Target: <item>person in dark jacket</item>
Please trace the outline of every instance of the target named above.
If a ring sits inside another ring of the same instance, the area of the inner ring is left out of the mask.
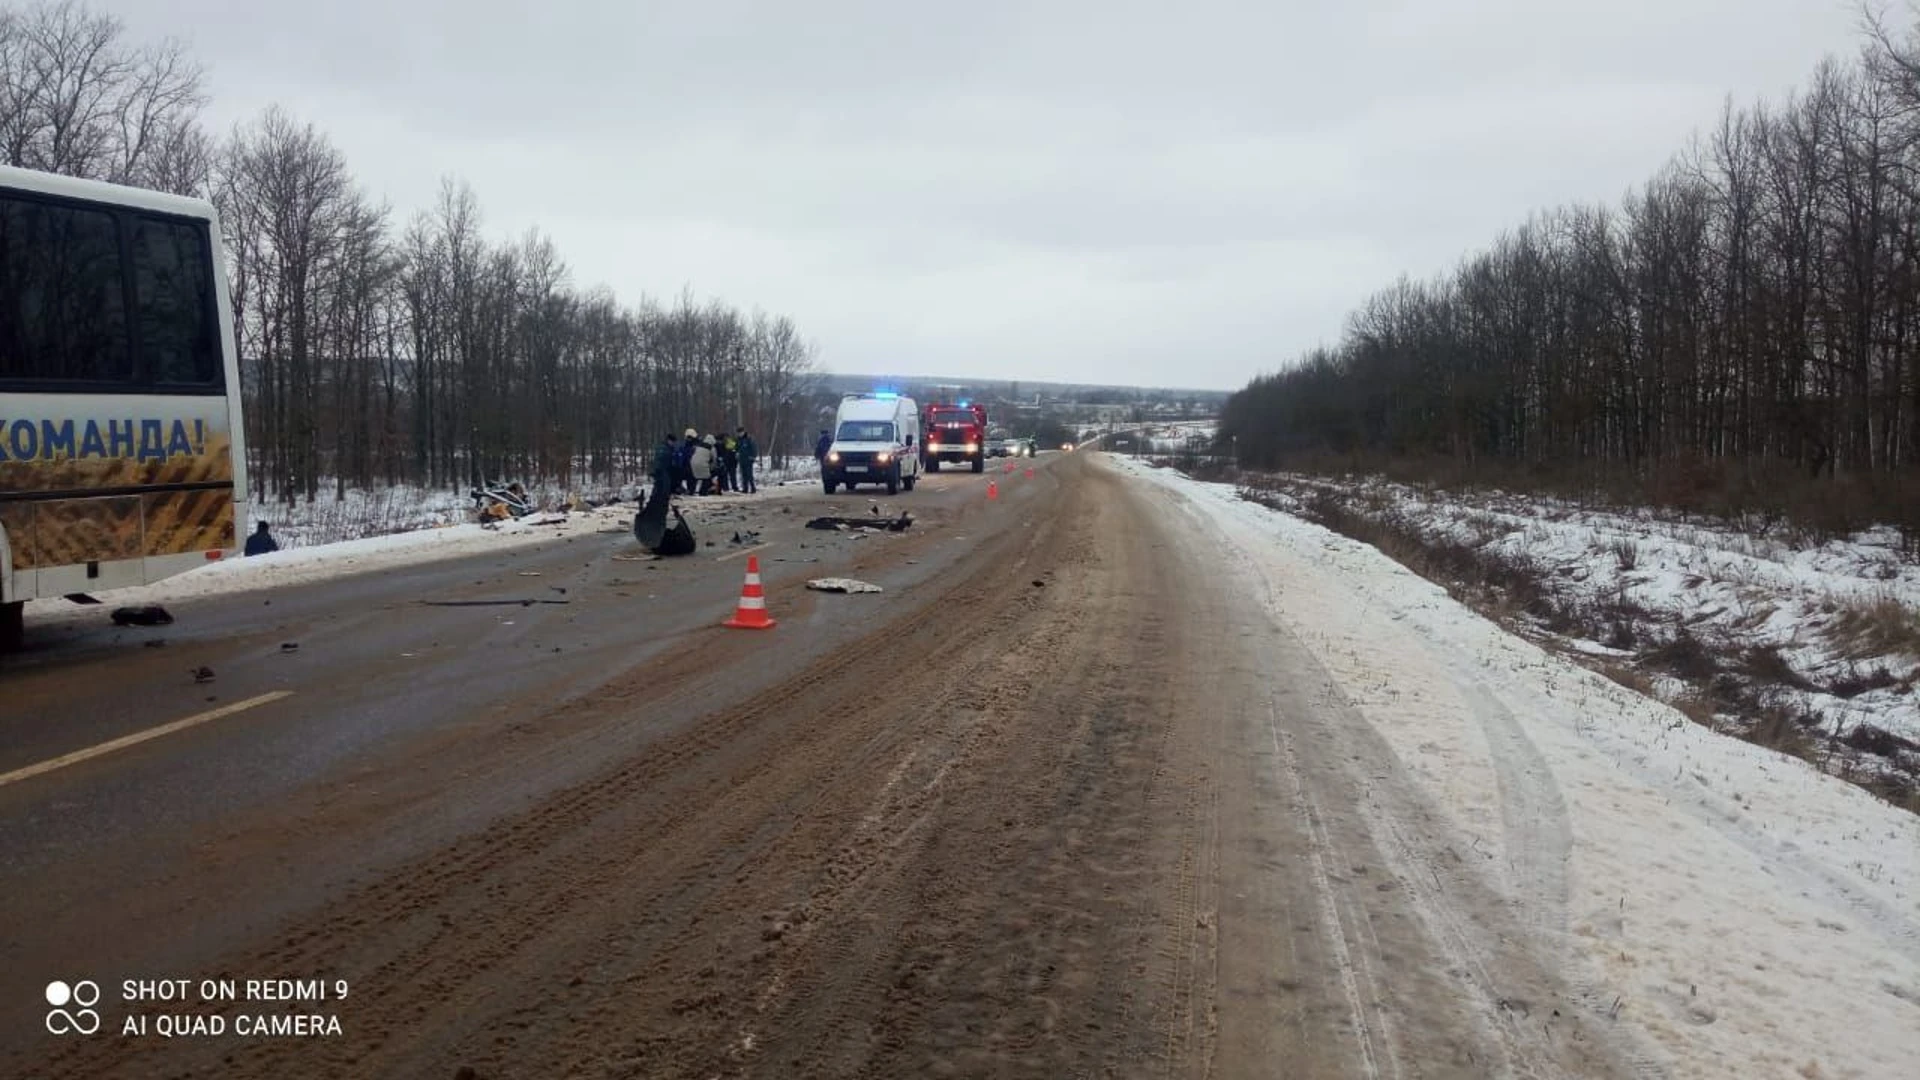
[[[279,547],[276,541],[269,533],[269,523],[263,520],[257,523],[256,531],[246,542],[243,554],[247,557],[263,555],[277,551]]]
[[[753,472],[757,451],[756,445],[745,427],[740,427],[736,434],[736,455],[740,472],[740,490],[744,493],[757,493]]]
[[[815,458],[824,467],[826,457],[832,445],[833,440],[829,430],[822,429],[815,447]]]
[[[674,487],[678,476],[676,460],[678,447],[676,438],[672,432],[667,432],[655,451],[650,474],[656,490],[665,489],[671,491]]]
[[[679,483],[683,494],[692,495],[697,491],[693,468],[693,459],[698,440],[698,433],[694,428],[687,428],[683,441],[678,450],[677,463]]]
[[[739,489],[739,458],[733,455],[733,434],[715,434],[714,439],[714,489],[719,495]]]

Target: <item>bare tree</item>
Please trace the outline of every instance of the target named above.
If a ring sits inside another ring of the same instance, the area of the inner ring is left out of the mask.
[[[1630,481],[1651,497],[1778,510],[1796,493],[1783,474],[1828,487],[1807,497],[1831,525],[1879,514],[1920,531],[1920,345],[1920,30],[1896,35],[1878,14],[1866,12],[1867,46],[1856,64],[1829,61],[1816,68],[1807,90],[1774,107],[1724,108],[1713,129],[1614,210],[1573,207],[1535,216],[1436,283],[1397,282],[1356,310],[1338,347],[1314,351],[1276,375],[1254,380],[1227,404],[1226,427],[1247,464],[1269,466],[1311,454],[1364,455],[1376,464],[1443,457],[1481,471],[1515,465],[1569,481]]]
[[[237,329],[254,370],[253,407],[248,412],[250,443],[272,488],[285,500],[315,497],[321,480],[320,392],[323,364],[329,351],[324,316],[328,293],[343,288],[341,254],[366,208],[349,180],[343,155],[310,125],[302,126],[274,106],[252,125],[236,130],[221,163],[220,199],[227,224],[239,239],[234,254]]]
[[[204,136],[196,136],[199,113],[205,102],[203,69],[174,40],[137,48],[124,42],[124,26],[116,16],[92,11],[78,0],[65,0],[0,11],[0,159],[8,164],[69,175],[189,192],[202,190],[207,176]]]

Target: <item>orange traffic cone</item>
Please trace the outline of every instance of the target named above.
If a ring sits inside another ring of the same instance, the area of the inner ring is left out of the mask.
[[[1033,478],[1035,474],[1034,470],[1030,465],[1025,471],[1025,478]]]
[[[734,616],[724,622],[724,626],[736,628],[773,628],[777,623],[767,615],[757,559],[757,555],[749,555],[742,593]]]
[[[1007,473],[1011,473],[1015,470],[1015,465],[1011,460],[1005,463],[1003,471]]]
[[[987,497],[990,501],[998,499],[997,482],[989,479],[987,493]]]

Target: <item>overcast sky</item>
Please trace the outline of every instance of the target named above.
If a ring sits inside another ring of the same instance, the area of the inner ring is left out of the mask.
[[[694,294],[794,316],[830,371],[964,375],[1230,389],[1339,334],[1346,312],[1401,273],[1436,274],[1541,206],[1617,198],[1656,169],[1732,95],[1741,104],[1801,87],[1824,54],[1851,55],[1860,41],[1849,0],[1341,0],[971,2],[699,0],[673,5],[627,0],[104,0],[137,37],[178,35],[210,69],[213,124],[222,129],[276,101],[330,134],[368,190],[404,215],[430,202],[443,174],[469,179],[498,239],[538,226],[555,238],[579,285],[608,284],[626,299]]]

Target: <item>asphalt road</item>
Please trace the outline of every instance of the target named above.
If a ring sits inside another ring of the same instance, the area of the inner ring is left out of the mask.
[[[1601,1039],[1548,1026],[1545,1039],[1461,987],[1465,978],[1532,1002],[1563,993],[1515,914],[1464,876],[1443,889],[1389,877],[1390,854],[1436,846],[1390,752],[1351,717],[1332,681],[1166,503],[1082,453],[1040,458],[1034,477],[940,473],[911,494],[779,500],[702,530],[716,545],[687,560],[624,562],[633,541],[618,534],[273,593],[181,605],[165,630],[70,633],[0,676],[0,774],[266,693],[287,696],[0,787],[0,1076],[814,1077],[818,1076],[1606,1076],[1619,1071]],[[733,528],[759,529],[773,631],[727,630],[745,562],[724,541]],[[349,994],[317,1002],[200,1001],[201,979],[318,979]],[[104,986],[101,1035],[49,1035],[44,990],[51,979]],[[860,539],[800,528],[816,512],[864,512],[870,501],[914,510],[912,530]],[[340,1033],[297,1037],[242,1034],[247,1017],[291,1012],[337,1020]],[[185,978],[188,1002],[125,1002],[123,979]],[[880,595],[813,594],[803,580],[836,574],[882,584]],[[564,606],[426,607],[419,600],[566,598]],[[226,1031],[164,1038],[154,1026],[211,1018]]]

